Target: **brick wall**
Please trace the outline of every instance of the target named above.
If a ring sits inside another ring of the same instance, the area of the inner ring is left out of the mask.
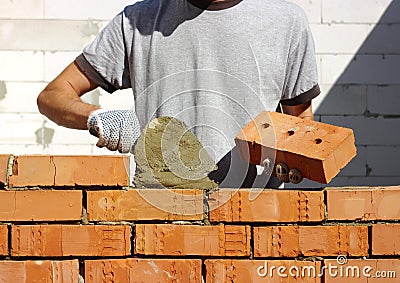
[[[173,190],[147,189],[137,190],[129,186],[129,162],[122,156],[22,156],[0,155],[0,282],[208,282],[398,282],[400,274],[400,208],[400,187],[330,188],[319,190],[274,190],[252,191],[247,189],[233,190],[222,189],[206,193],[201,190]]]
[[[397,169],[397,161],[400,157],[400,135],[396,130],[400,125],[398,102],[400,86],[400,41],[400,5],[398,0],[314,0],[310,1],[292,0],[303,8],[307,13],[315,39],[320,80],[323,93],[314,103],[317,120],[353,128],[355,132],[359,156],[328,186],[361,185],[395,185],[400,183],[400,174]],[[40,90],[65,67],[119,10],[135,1],[121,0],[116,1],[38,0],[0,0],[0,131],[0,152],[20,154],[112,154],[94,147],[96,140],[85,132],[62,128],[49,121],[39,114],[36,107],[36,97]],[[132,97],[129,90],[107,95],[100,89],[85,96],[85,100],[109,108],[125,108],[131,106]],[[303,183],[302,186],[319,187],[316,183]]]

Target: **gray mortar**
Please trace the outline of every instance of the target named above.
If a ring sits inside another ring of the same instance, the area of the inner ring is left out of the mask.
[[[134,153],[136,165],[136,171],[134,179],[135,186],[139,188],[163,188],[186,189],[197,189],[210,190],[218,188],[218,184],[208,178],[208,173],[216,169],[215,163],[192,132],[188,128],[183,122],[171,117],[161,117],[151,121],[143,131],[135,146]]]

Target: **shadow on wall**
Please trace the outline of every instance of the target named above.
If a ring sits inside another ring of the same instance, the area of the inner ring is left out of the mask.
[[[328,186],[359,186],[382,185],[400,185],[400,172],[399,168],[400,158],[400,46],[400,1],[393,0],[372,31],[365,40],[354,56],[344,55],[331,55],[327,62],[323,62],[325,56],[321,56],[322,64],[329,64],[329,60],[340,60],[346,59],[350,61],[345,69],[328,92],[316,111],[316,118],[323,122],[354,129],[358,152],[357,157],[346,167],[340,173]],[[306,187],[325,187],[321,185],[305,180],[300,185]]]

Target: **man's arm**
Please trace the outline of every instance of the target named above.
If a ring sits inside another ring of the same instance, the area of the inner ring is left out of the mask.
[[[39,95],[37,99],[37,104],[40,112],[59,125],[76,129],[87,129],[87,121],[90,113],[100,108],[95,105],[84,103],[79,97],[97,87],[77,66],[75,62],[74,62],[69,65],[51,82],[47,86]]]
[[[314,120],[314,118],[312,110],[312,105],[311,101],[308,102],[303,104],[293,105],[295,106],[282,105],[282,111],[283,113],[299,117],[305,119],[310,120]]]
[[[59,125],[76,129],[89,129],[90,133],[98,138],[97,147],[106,147],[110,150],[126,153],[133,150],[133,146],[140,135],[140,126],[134,110],[104,110],[95,105],[85,103],[79,98],[84,94],[99,86],[79,69],[75,62],[73,62],[65,68],[63,72],[54,79],[39,95],[37,99],[38,108],[40,112]]]

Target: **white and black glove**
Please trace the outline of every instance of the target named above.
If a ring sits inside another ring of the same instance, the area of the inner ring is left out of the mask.
[[[132,152],[135,144],[140,134],[140,127],[138,119],[134,111],[132,110],[107,110],[99,109],[92,112],[89,116],[87,124],[90,134],[91,134],[99,138],[99,139],[96,145],[99,147],[106,147],[110,150],[114,151],[117,150],[122,153]]]

